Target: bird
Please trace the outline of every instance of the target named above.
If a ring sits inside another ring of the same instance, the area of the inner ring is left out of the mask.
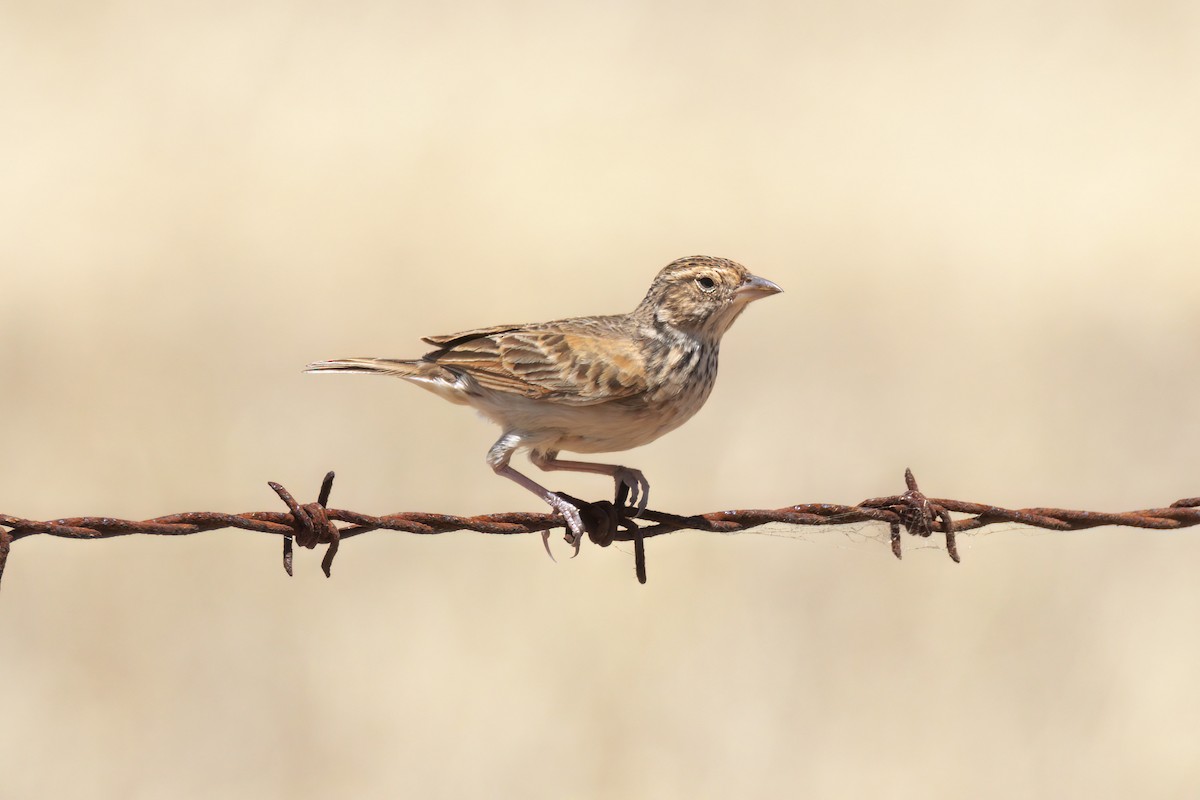
[[[587,454],[619,452],[647,444],[685,423],[704,405],[715,383],[721,338],[751,302],[783,291],[776,283],[753,274],[732,259],[693,255],[673,261],[659,271],[639,305],[631,313],[561,319],[543,323],[499,325],[421,339],[434,349],[417,359],[345,358],[309,363],[304,372],[376,374],[399,377],[456,404],[469,405],[501,428],[501,435],[487,452],[486,462],[495,471],[538,496],[562,517],[568,529],[566,540],[577,556],[585,530],[578,507],[511,466],[515,452],[528,449],[530,461],[543,471],[569,471],[607,475],[614,480],[619,502],[623,486],[628,492],[630,509],[635,517],[647,508],[650,486],[642,471],[621,465],[559,459],[560,452]],[[551,558],[548,529],[542,533],[543,545]]]

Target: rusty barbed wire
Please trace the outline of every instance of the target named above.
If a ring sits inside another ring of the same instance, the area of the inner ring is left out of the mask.
[[[907,490],[899,495],[869,499],[853,506],[823,503],[801,504],[770,510],[731,510],[684,516],[647,509],[634,519],[625,506],[627,486],[614,501],[588,502],[561,494],[579,508],[589,538],[603,548],[615,542],[634,542],[636,575],[640,583],[646,583],[644,539],[681,530],[723,533],[735,533],[772,523],[806,526],[840,525],[875,521],[889,524],[891,549],[896,558],[902,558],[901,528],[916,536],[943,535],[950,559],[960,562],[955,535],[1005,521],[1056,531],[1077,531],[1106,525],[1168,530],[1200,525],[1200,497],[1178,500],[1167,507],[1115,513],[1048,508],[1010,509],[984,504],[928,497],[921,492],[910,469],[905,472]],[[188,512],[135,521],[101,517],[79,517],[37,522],[0,513],[0,580],[14,541],[41,534],[74,539],[104,539],[135,534],[178,536],[231,528],[283,536],[283,565],[289,577],[293,571],[293,541],[308,549],[327,544],[321,567],[327,578],[341,541],[374,530],[391,530],[421,535],[463,531],[505,535],[535,533],[565,526],[561,517],[552,513],[514,512],[462,517],[446,514],[406,512],[377,516],[327,507],[334,478],[333,471],[325,475],[316,503],[301,504],[279,483],[268,482],[289,510],[240,513]],[[950,513],[970,515],[954,521]]]

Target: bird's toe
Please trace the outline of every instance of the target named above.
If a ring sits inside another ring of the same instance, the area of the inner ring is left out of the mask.
[[[617,503],[621,505],[621,489],[625,488],[628,492],[628,508],[637,508],[633,516],[639,516],[647,507],[649,490],[649,484],[643,473],[639,470],[623,467],[615,475],[617,486]]]

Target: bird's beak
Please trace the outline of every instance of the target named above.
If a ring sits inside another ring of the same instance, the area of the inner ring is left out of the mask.
[[[734,297],[740,301],[748,302],[772,295],[784,291],[772,281],[750,274],[734,292]]]

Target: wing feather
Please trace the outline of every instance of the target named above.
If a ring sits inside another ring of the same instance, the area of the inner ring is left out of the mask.
[[[451,348],[463,343],[476,339],[519,329],[524,326],[515,325],[500,325],[459,332],[451,334],[423,337],[422,341],[430,345],[441,348]]]
[[[645,375],[645,357],[640,343],[630,332],[624,317],[597,317],[526,326],[499,326],[424,339],[440,348],[427,354],[423,359],[466,374],[485,389],[558,402],[583,405],[633,396],[647,390]]]

